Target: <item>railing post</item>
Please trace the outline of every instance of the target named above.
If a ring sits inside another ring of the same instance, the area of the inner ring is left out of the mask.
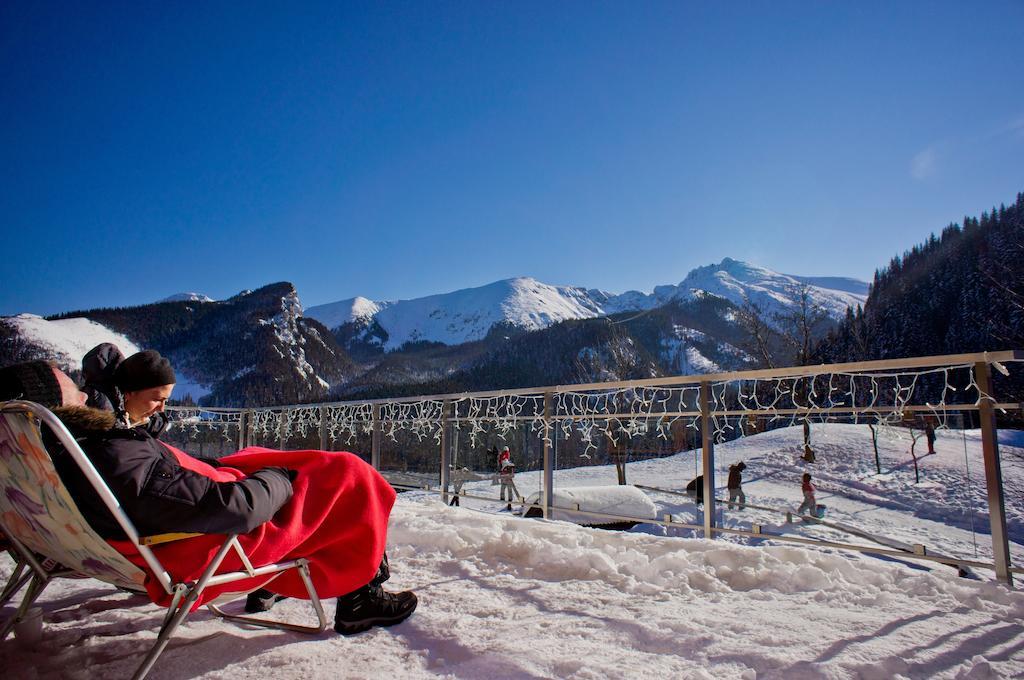
[[[552,442],[552,409],[553,395],[552,391],[545,391],[544,397],[543,464],[543,475],[542,504],[543,518],[550,519],[553,495],[553,470],[554,460]]]
[[[1006,523],[1003,484],[998,447],[998,439],[993,405],[989,365],[983,361],[975,364],[975,380],[980,392],[979,414],[990,523],[990,528],[993,544],[993,560],[997,578],[1012,587],[1012,577]]]
[[[279,450],[286,450],[287,436],[287,409],[283,407],[280,414],[279,429]]]
[[[327,406],[320,406],[319,411],[320,420],[319,427],[320,450],[325,451],[327,450],[328,443],[327,438],[328,434],[327,411]]]
[[[710,382],[701,382],[700,387],[700,402],[702,446],[703,501],[704,511],[704,538],[714,538],[714,533],[716,505],[715,501],[714,458],[714,449],[713,434],[711,430],[711,415],[710,410],[712,386]]]
[[[450,467],[448,446],[449,442],[448,429],[448,413],[450,401],[446,400],[442,402],[440,421],[440,476],[441,498],[443,503],[447,505],[449,501]]]
[[[380,404],[374,404],[372,410],[371,454],[371,463],[372,467],[379,471],[381,468],[381,443],[382,435],[381,408]]]
[[[252,409],[246,409],[245,446],[247,447],[252,445],[255,439],[254,422],[254,415]]]
[[[239,429],[238,438],[238,449],[241,450],[246,448],[247,429],[247,411],[242,409],[239,413],[239,418],[238,425]]]

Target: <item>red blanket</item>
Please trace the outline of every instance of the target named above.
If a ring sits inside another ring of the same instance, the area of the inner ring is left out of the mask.
[[[182,466],[219,481],[234,481],[263,467],[276,466],[298,471],[292,499],[270,521],[238,539],[255,567],[304,556],[309,560],[312,579],[319,596],[325,598],[346,594],[366,584],[375,575],[384,554],[388,520],[396,493],[378,472],[355,455],[347,452],[301,451],[279,451],[254,446],[220,459],[221,467],[211,467],[168,445]],[[225,535],[204,535],[195,538],[154,546],[153,551],[175,581],[196,580],[225,539]],[[277,576],[268,584],[265,576],[207,589],[196,606],[211,600],[221,593],[250,590],[262,586],[274,592],[291,597],[309,598],[296,570]],[[145,583],[153,602],[166,605],[171,598],[151,575]],[[134,563],[146,570],[145,563],[129,542],[111,542]],[[218,573],[241,569],[243,565],[232,550],[225,559]]]

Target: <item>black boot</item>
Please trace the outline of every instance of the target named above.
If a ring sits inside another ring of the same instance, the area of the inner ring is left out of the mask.
[[[268,611],[278,602],[288,598],[285,596],[276,594],[266,589],[260,589],[248,594],[245,606],[245,612],[250,614]]]
[[[368,585],[338,598],[335,620],[335,631],[343,635],[351,635],[366,631],[375,626],[387,627],[402,622],[412,614],[418,603],[416,595],[410,591],[392,593],[385,591],[378,585]]]

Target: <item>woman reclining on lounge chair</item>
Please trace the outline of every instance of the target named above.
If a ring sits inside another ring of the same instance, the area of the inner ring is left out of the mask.
[[[152,415],[161,413],[176,381],[168,361],[152,350],[125,359],[114,372],[128,422],[119,422],[114,412],[85,407],[86,396],[65,373],[45,362],[32,362],[0,369],[0,400],[25,399],[49,407],[68,427],[142,536],[175,532],[205,534],[152,547],[176,581],[194,580],[223,542],[223,534],[238,533],[240,543],[254,563],[265,564],[306,557],[316,591],[322,597],[338,597],[334,629],[344,635],[401,622],[415,610],[418,600],[413,592],[389,593],[380,588],[389,575],[385,549],[388,518],[397,494],[378,472],[358,457],[346,452],[282,451],[251,447],[208,464],[157,440],[145,426]],[[145,571],[146,565],[75,464],[51,438],[47,443],[63,481],[90,525],[112,545]],[[251,595],[246,609],[262,610],[281,597],[308,597],[299,576],[289,571],[265,584],[265,577],[252,578],[251,588],[265,587],[263,605]],[[151,576],[146,587],[152,600],[165,604],[170,598]],[[235,554],[229,552],[222,569],[238,569],[243,567]],[[210,600],[228,588],[209,587],[196,606]]]

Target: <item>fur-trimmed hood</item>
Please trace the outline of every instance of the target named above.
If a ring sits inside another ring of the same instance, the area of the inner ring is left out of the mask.
[[[117,425],[117,420],[113,412],[84,406],[63,406],[52,409],[53,413],[74,433],[103,432],[114,429]]]

